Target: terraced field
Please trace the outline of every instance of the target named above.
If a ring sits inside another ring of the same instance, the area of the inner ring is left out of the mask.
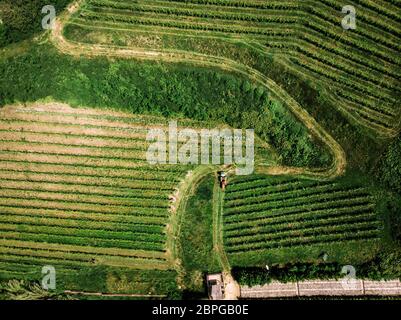
[[[152,166],[147,163],[145,152],[147,147],[146,130],[153,126],[164,126],[163,120],[153,117],[135,117],[122,113],[70,108],[64,105],[39,105],[30,107],[7,107],[0,111],[0,228],[2,236],[0,240],[0,270],[18,270],[23,273],[24,269],[48,263],[67,271],[86,266],[101,265],[139,269],[156,269],[163,270],[172,268],[171,248],[166,247],[169,233],[167,226],[172,222],[174,202],[170,201],[172,193],[176,193],[180,182],[184,179],[191,166]]]
[[[196,168],[192,165],[153,165],[148,163],[146,153],[151,142],[146,140],[149,129],[156,128],[168,130],[169,119],[149,116],[135,116],[120,112],[73,108],[60,104],[38,104],[28,106],[9,106],[0,110],[0,230],[2,235],[0,241],[0,270],[2,275],[13,276],[25,275],[29,272],[37,272],[45,264],[54,265],[60,273],[67,274],[84,267],[105,266],[138,270],[177,270],[175,237],[180,223],[177,211],[180,199],[185,190],[185,183],[193,189],[191,177],[197,178]],[[201,129],[204,123],[190,120],[178,120],[178,127]],[[205,166],[198,166],[201,176],[211,171]],[[195,169],[190,178],[187,173]],[[264,150],[259,144],[256,150]]]
[[[236,179],[228,186],[225,196],[223,219],[226,251],[233,265],[251,265],[258,263],[285,262],[295,257],[302,261],[305,257],[307,261],[319,259],[319,255],[323,252],[327,253],[330,258],[338,257],[339,252],[349,259],[353,256],[361,256],[359,250],[363,247],[374,252],[380,236],[381,225],[375,212],[375,201],[370,189],[362,185],[328,181],[313,181],[279,177],[273,178],[260,175],[256,175],[251,177]]]
[[[268,55],[274,53],[277,61],[291,70],[312,81],[318,87],[326,88],[325,93],[330,101],[353,121],[373,130],[377,135],[394,136],[400,129],[400,110],[398,103],[400,94],[401,66],[400,52],[401,20],[401,9],[397,2],[360,0],[348,1],[346,5],[354,5],[357,12],[357,30],[342,30],[341,21],[345,15],[340,12],[343,4],[333,0],[311,1],[270,1],[248,0],[244,1],[210,0],[141,0],[135,1],[87,0],[82,2],[81,8],[68,22],[66,32],[68,39],[73,41],[155,49],[178,49],[218,56],[222,54],[226,57],[237,61],[238,57],[223,47],[232,44],[245,44],[254,51]],[[249,56],[239,62],[248,65],[263,73],[267,66],[250,61]],[[208,40],[213,39],[223,39],[228,42],[215,41],[208,45]],[[198,45],[191,44],[193,38]]]

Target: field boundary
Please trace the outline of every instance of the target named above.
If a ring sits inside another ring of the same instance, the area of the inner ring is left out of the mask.
[[[121,294],[115,293],[117,294],[112,293],[94,292],[74,291],[69,290],[65,290],[63,294],[72,295],[95,296],[102,297],[129,297],[148,298],[164,298],[168,296],[164,295],[151,295],[133,294],[129,294],[119,293]]]
[[[254,298],[271,298],[294,297],[333,296],[401,296],[401,284],[400,280],[382,281],[375,281],[355,279],[355,284],[349,287],[340,280],[324,280],[300,281],[285,283],[275,281],[270,284],[262,286],[255,286],[251,287],[247,286],[241,286],[241,293],[240,297],[244,299]]]

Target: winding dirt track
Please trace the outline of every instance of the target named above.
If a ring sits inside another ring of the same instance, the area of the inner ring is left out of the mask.
[[[307,168],[285,167],[277,167],[257,166],[256,172],[277,175],[296,175],[319,179],[331,179],[340,175],[345,171],[346,163],[346,159],[345,154],[341,146],[332,138],[328,132],[319,125],[313,117],[305,110],[284,90],[272,80],[256,70],[230,59],[196,53],[177,50],[166,50],[160,51],[144,50],[140,48],[125,48],[112,46],[92,45],[66,40],[63,35],[63,29],[70,16],[77,11],[82,0],[72,4],[63,15],[58,18],[52,31],[50,38],[54,45],[63,53],[75,56],[86,56],[90,57],[103,56],[132,59],[151,60],[155,60],[173,63],[176,62],[185,62],[200,66],[209,67],[213,67],[245,75],[270,91],[275,99],[287,106],[292,112],[308,129],[317,139],[321,140],[323,144],[327,146],[333,157],[333,164],[328,168],[315,169]]]

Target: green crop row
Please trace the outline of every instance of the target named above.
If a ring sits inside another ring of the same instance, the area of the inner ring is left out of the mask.
[[[108,159],[94,158],[85,159],[85,157],[75,157],[72,155],[61,155],[57,157],[47,154],[43,154],[13,151],[0,151],[0,161],[11,161],[17,163],[28,163],[25,156],[23,155],[30,154],[30,159],[29,163],[33,164],[44,165],[67,166],[79,168],[101,169],[114,170],[112,169],[121,170],[128,170],[141,171],[141,167],[145,171],[151,171],[151,166],[154,171],[182,174],[188,171],[193,166],[187,165],[188,166],[166,165],[156,165],[152,166],[148,162],[142,161],[133,162],[116,159]]]
[[[323,36],[330,38],[332,40],[339,41],[350,48],[350,52],[353,52],[355,47],[366,54],[372,55],[390,63],[396,65],[400,65],[400,59],[388,54],[387,48],[368,42],[368,43],[360,41],[350,36],[342,36],[342,34],[339,34],[332,30],[332,26],[324,21],[323,20],[315,21],[317,19],[312,19],[304,21],[304,26],[319,33]]]
[[[149,225],[144,222],[142,224],[126,222],[123,220],[117,222],[89,220],[85,219],[85,215],[82,219],[67,218],[47,217],[43,217],[36,215],[20,215],[10,214],[2,211],[2,215],[0,217],[0,222],[6,223],[25,224],[35,226],[47,226],[69,228],[79,228],[89,230],[93,229],[116,232],[121,231],[143,234],[159,234],[161,235],[165,233],[165,227],[162,225]]]
[[[135,180],[123,179],[102,178],[96,177],[91,178],[75,177],[75,179],[70,176],[65,176],[54,174],[29,173],[29,176],[25,175],[21,172],[8,172],[4,170],[0,170],[0,179],[19,181],[37,182],[62,183],[68,185],[74,185],[78,184],[88,186],[93,186],[106,187],[139,189],[154,190],[160,190],[171,191],[175,189],[177,185],[175,182],[165,181],[162,183],[157,183],[148,180],[142,179]]]
[[[264,230],[265,227],[269,227],[278,224],[288,223],[288,225],[301,221],[318,220],[324,218],[342,217],[352,215],[369,214],[373,211],[374,204],[361,204],[363,205],[358,205],[334,208],[330,209],[326,208],[314,210],[314,208],[310,211],[306,208],[303,210],[298,211],[294,213],[288,212],[284,210],[280,212],[268,212],[259,214],[259,219],[253,219],[249,220],[244,217],[245,219],[231,222],[227,220],[224,227],[226,236],[254,232],[254,230]]]
[[[399,91],[400,89],[396,87],[396,82],[392,79],[386,78],[387,82],[383,82],[383,73],[378,73],[371,69],[372,68],[367,68],[360,65],[351,64],[351,61],[327,51],[325,54],[321,54],[316,53],[316,47],[307,43],[303,44],[299,43],[296,47],[296,49],[299,53],[319,62],[320,62],[336,69],[340,72],[342,72],[352,76],[357,79],[359,78],[365,80],[370,85],[380,85],[390,90],[394,90]],[[382,112],[385,114],[391,115],[395,114],[393,110],[388,110],[384,109]],[[386,94],[390,94],[388,90],[386,90]]]
[[[24,256],[31,256],[37,258],[47,258],[60,260],[75,261],[79,263],[90,263],[92,259],[109,259],[107,258],[117,259],[121,261],[127,260],[130,261],[135,260],[144,262],[163,263],[165,261],[151,258],[137,257],[113,256],[105,256],[97,254],[86,253],[76,253],[57,251],[42,250],[26,248],[0,247],[5,255]]]
[[[340,71],[341,66],[336,63],[335,56],[326,54],[322,55],[317,53],[312,50],[304,50],[301,46],[299,51],[302,57],[302,63],[309,66],[312,70],[327,79],[327,81],[336,82],[336,77],[338,81],[337,87],[341,87],[340,84],[342,84],[344,88],[350,87],[359,93],[363,92],[370,95],[371,99],[380,99],[390,104],[394,103],[394,98],[391,97],[392,91],[384,88],[378,94],[375,84],[379,81],[376,79],[375,83],[367,83],[372,81],[369,73],[365,73],[363,77],[368,79],[368,81],[364,80],[352,75],[353,69],[349,65],[347,69],[344,64]],[[362,97],[357,97],[363,101]],[[357,75],[362,74],[359,71]],[[388,115],[394,115],[394,112]],[[310,63],[306,63],[309,59]],[[376,92],[372,89],[376,88]],[[378,111],[383,112],[379,108]]]
[[[69,185],[61,183],[33,182],[0,178],[1,188],[6,189],[34,191],[39,191],[56,192],[60,194],[64,194],[88,196],[101,196],[106,198],[110,197],[118,199],[145,199],[168,200],[169,191],[135,189],[125,188],[101,187],[92,187],[89,189],[83,185],[77,184],[73,185]]]
[[[372,14],[377,13],[375,14],[380,13],[380,14],[385,16],[390,19],[396,21],[401,22],[401,18],[397,13],[397,7],[392,6],[392,2],[395,6],[397,3],[397,1],[390,0],[388,1],[374,1],[358,0],[354,0],[352,1],[362,6],[372,10]]]
[[[373,25],[378,28],[396,35],[396,36],[400,36],[401,24],[398,24],[394,21],[397,20],[401,22],[401,19],[395,15],[389,14],[384,11],[380,10],[380,6],[373,7],[371,12],[369,9],[369,4],[365,3],[361,4],[361,1],[357,0],[353,2],[357,2],[364,7],[364,10],[360,10],[358,15],[358,19],[368,24]],[[329,7],[334,10],[338,10],[340,6],[335,0],[321,0],[319,4],[323,7]],[[381,14],[379,19],[378,12],[382,13]]]
[[[229,253],[242,252],[253,250],[263,250],[277,248],[285,248],[303,246],[308,246],[317,244],[330,243],[336,243],[345,242],[353,240],[366,240],[373,239],[378,237],[378,230],[364,230],[362,231],[354,230],[346,233],[342,232],[338,233],[334,233],[326,235],[314,235],[306,237],[294,237],[287,239],[282,239],[282,240],[269,243],[270,242],[262,242],[255,244],[245,244],[241,246],[229,247],[225,250]]]
[[[216,26],[215,22],[207,25],[203,24],[195,24],[183,22],[179,22],[172,20],[167,20],[144,18],[137,18],[130,16],[123,16],[99,15],[98,13],[86,12],[81,12],[80,17],[87,21],[109,21],[121,23],[145,25],[192,30],[196,30],[212,32],[232,33],[243,34],[260,35],[281,36],[286,37],[292,35],[293,31],[287,30],[280,30],[276,28],[265,29],[259,28],[251,28],[242,27],[242,28],[226,26]]]
[[[75,203],[78,205],[84,204],[89,204],[101,205],[119,208],[125,207],[128,208],[132,207],[135,208],[139,207],[150,208],[168,208],[169,204],[167,200],[135,198],[125,198],[103,197],[97,197],[93,195],[80,195],[65,193],[53,192],[53,191],[31,190],[12,188],[11,189],[0,187],[0,197],[14,199],[33,199],[49,201],[58,201],[64,203]]]
[[[277,236],[278,238],[281,233],[289,232],[300,235],[310,229],[320,229],[323,233],[331,231],[330,227],[338,227],[342,226],[346,228],[352,225],[367,222],[372,222],[377,223],[376,216],[370,211],[360,214],[353,213],[350,215],[349,213],[343,216],[335,216],[331,217],[327,216],[321,217],[315,219],[311,218],[311,215],[307,216],[308,219],[303,218],[298,221],[288,221],[274,222],[271,224],[261,227],[257,224],[252,227],[252,229],[248,228],[244,229],[236,229],[234,234],[233,232],[225,234],[226,244],[234,244],[239,242],[243,243],[251,242],[258,239],[262,242],[266,237]]]
[[[166,220],[165,217],[149,216],[141,216],[127,215],[116,213],[107,214],[105,213],[91,213],[75,211],[69,211],[61,209],[51,209],[27,208],[14,206],[2,205],[0,208],[1,212],[6,215],[24,216],[35,217],[38,219],[43,218],[53,218],[61,220],[67,219],[71,219],[79,221],[83,223],[97,222],[116,223],[133,224],[132,230],[135,229],[134,225],[138,225],[140,228],[144,226],[164,228],[166,224]]]
[[[370,196],[364,187],[353,191],[336,191],[318,194],[309,196],[307,195],[298,195],[288,199],[285,198],[277,200],[273,200],[259,203],[246,205],[225,209],[225,215],[230,216],[230,215],[250,213],[251,212],[262,211],[275,208],[283,208],[294,207],[304,205],[311,205],[318,202],[321,203],[326,203],[330,201],[349,200],[353,200],[361,198],[365,199],[369,199]]]
[[[346,46],[340,46],[333,42],[327,42],[321,41],[321,39],[319,31],[315,31],[304,28],[299,34],[299,38],[304,41],[312,45],[317,48],[334,54],[345,59],[366,67],[395,79],[399,79],[399,73],[392,68],[388,68],[380,59],[366,59],[366,55],[362,52],[355,50],[352,51],[348,50]]]
[[[322,81],[333,82],[332,86],[336,87],[340,90],[345,92],[353,101],[357,101],[362,105],[372,110],[372,112],[379,112],[381,116],[389,119],[397,113],[393,110],[394,98],[391,98],[391,93],[385,94],[386,90],[383,88],[383,94],[379,94],[373,93],[375,88],[370,85],[367,85],[360,81],[361,85],[357,84],[357,81],[349,79],[346,75],[340,73],[327,65],[323,65],[313,57],[311,58],[304,56],[302,60],[295,58],[291,58],[290,60],[300,66],[323,78]],[[376,104],[383,105],[383,108],[376,107]],[[352,88],[357,94],[347,88],[347,87]],[[391,114],[387,111],[385,110],[391,110]]]
[[[307,185],[300,181],[294,182],[283,183],[276,185],[256,187],[253,188],[251,184],[248,189],[237,191],[232,191],[231,187],[235,187],[236,186],[235,182],[228,185],[225,194],[225,200],[228,202],[245,199],[249,197],[263,196],[263,195],[275,193],[282,192],[289,190],[296,190],[305,188],[305,189],[320,185],[320,183],[316,181],[315,185]]]
[[[74,234],[63,235],[44,233],[39,233],[24,231],[8,231],[4,226],[0,226],[3,238],[4,239],[8,239],[24,241],[32,241],[46,243],[56,243],[72,245],[87,246],[105,248],[116,248],[138,250],[146,250],[164,252],[164,243],[155,243],[143,241],[115,239],[94,238],[93,236],[81,237],[73,235]]]
[[[125,208],[125,207],[98,205],[76,204],[76,205],[68,203],[56,201],[50,201],[30,199],[12,198],[0,198],[0,205],[3,206],[30,209],[53,209],[84,213],[114,214],[130,215],[141,216],[164,217],[169,215],[168,211],[164,208],[139,207]]]
[[[264,176],[251,180],[252,179],[246,180],[235,181],[228,185],[227,189],[227,193],[243,192],[248,191],[254,189],[268,187],[266,188],[273,187],[278,187],[282,184],[294,183],[298,183],[299,182],[295,179],[291,180],[285,180],[284,182],[278,181],[271,181]]]
[[[18,251],[14,254],[4,254],[0,259],[0,261],[5,261],[4,264],[10,264],[18,266],[23,266],[25,265],[27,269],[34,270],[36,269],[39,274],[41,274],[42,268],[45,265],[51,265],[56,268],[56,272],[64,270],[65,271],[69,270],[73,271],[77,271],[81,268],[86,266],[90,266],[90,261],[81,261],[64,259],[60,258],[34,257],[27,254],[20,254]],[[6,269],[6,274],[10,273],[14,271],[25,277],[30,275],[22,272],[18,272],[17,268],[10,270]],[[23,270],[26,268],[22,267],[21,269]]]
[[[51,226],[47,225],[31,224],[27,223],[27,221],[23,221],[19,222],[13,221],[8,222],[2,221],[0,228],[3,231],[34,234],[46,234],[54,236],[66,236],[84,238],[91,238],[95,241],[99,239],[104,240],[102,239],[121,241],[131,241],[143,243],[151,243],[157,245],[163,245],[166,239],[164,233],[144,233],[138,232],[117,230],[117,231],[105,229],[85,229],[85,226],[80,227]]]
[[[214,19],[218,19],[232,21],[239,21],[263,23],[273,23],[290,24],[297,23],[297,18],[293,17],[288,17],[284,15],[279,16],[269,15],[264,16],[260,15],[253,15],[241,13],[210,12],[200,10],[186,9],[168,7],[161,7],[134,5],[120,4],[111,6],[106,3],[99,2],[92,2],[90,7],[85,8],[91,11],[99,13],[103,13],[116,14],[125,13],[129,14],[135,12],[151,13],[157,15],[173,15],[193,18]]]
[[[270,9],[279,9],[292,10],[298,8],[298,3],[291,1],[275,1],[263,2],[253,1],[223,0],[163,0],[163,2],[191,3],[194,4],[205,5],[203,4],[209,5],[226,6],[244,8]]]
[[[351,206],[364,205],[371,204],[371,199],[367,197],[361,197],[349,199],[347,196],[342,199],[334,199],[330,201],[320,202],[308,202],[304,204],[286,205],[279,206],[266,209],[260,209],[256,211],[250,212],[239,212],[235,214],[230,216],[224,215],[224,219],[225,223],[234,223],[242,221],[246,217],[247,221],[261,220],[265,217],[269,216],[273,216],[285,214],[287,215],[299,213],[304,211],[308,211],[312,212],[323,209],[326,210],[333,209],[333,210],[345,207],[346,206]]]
[[[228,200],[225,206],[227,208],[268,202],[274,200],[285,200],[295,198],[299,196],[308,196],[321,194],[323,195],[329,192],[334,192],[339,190],[343,191],[351,191],[355,189],[350,188],[344,189],[343,187],[333,184],[327,183],[329,184],[320,184],[313,186],[307,187],[303,185],[297,188],[293,188],[285,190],[276,190],[268,191],[264,194],[256,196],[251,196],[245,197],[241,199],[232,200]]]
[[[335,235],[346,234],[351,232],[372,231],[378,232],[378,227],[379,225],[377,221],[363,221],[365,222],[351,223],[341,223],[334,225],[317,226],[315,225],[308,227],[297,229],[297,228],[279,231],[274,233],[269,233],[246,236],[235,238],[225,239],[226,245],[234,249],[238,247],[255,245],[256,246],[260,246],[274,244],[283,240],[300,238],[298,239],[302,239],[310,237],[315,237],[317,241],[321,235]]]

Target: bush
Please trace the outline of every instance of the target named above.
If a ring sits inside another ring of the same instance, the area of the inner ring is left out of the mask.
[[[376,170],[376,175],[379,180],[388,187],[399,194],[401,194],[401,135],[389,145],[387,151],[383,155]]]

